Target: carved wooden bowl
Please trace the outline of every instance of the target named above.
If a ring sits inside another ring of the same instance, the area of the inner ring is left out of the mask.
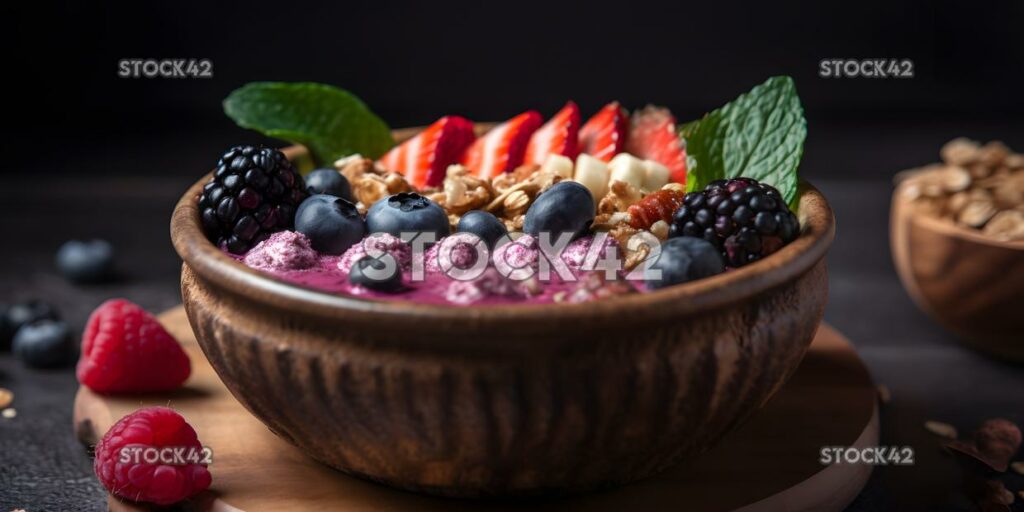
[[[685,285],[591,303],[464,307],[366,300],[320,292],[276,281],[223,255],[201,232],[196,201],[204,180],[191,187],[175,208],[171,228],[174,246],[183,259],[182,292],[189,319],[206,356],[234,396],[273,431],[314,458],[340,470],[403,489],[461,497],[577,492],[645,478],[705,449],[763,405],[796,369],[820,322],[827,296],[825,255],[834,235],[833,213],[820,193],[809,186],[800,197],[801,236],[772,256],[738,270]]]
[[[917,304],[936,321],[972,347],[1005,359],[1024,362],[1024,242],[999,241],[941,219],[918,212],[913,204],[894,192],[891,212],[890,235],[894,263],[905,288]]]

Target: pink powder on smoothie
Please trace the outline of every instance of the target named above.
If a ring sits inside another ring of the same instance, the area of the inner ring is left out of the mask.
[[[317,264],[318,254],[311,246],[309,239],[303,234],[292,231],[281,231],[274,234],[251,249],[245,256],[243,260],[245,264],[253,268],[268,271],[283,271],[307,269]]]
[[[532,235],[523,235],[517,239],[498,248],[494,252],[492,259],[495,262],[503,262],[510,267],[515,268],[520,268],[535,267],[539,264],[540,252],[539,246],[537,241]]]
[[[429,248],[424,254],[424,268],[427,273],[437,273],[442,272],[444,268],[454,268],[465,269],[470,267],[477,261],[478,255],[476,244],[481,243],[479,238],[469,233],[457,233],[443,238]]]
[[[617,250],[619,246],[616,240],[609,236],[602,236],[603,240],[599,248],[594,246],[596,236],[586,236],[578,239],[568,245],[561,255],[561,257],[568,267],[575,272],[580,270],[585,267],[589,269],[594,269],[597,262],[603,258],[612,258],[616,254],[612,248]]]
[[[488,267],[480,276],[472,280],[466,281],[452,280],[445,292],[445,299],[450,302],[463,305],[470,304],[490,298],[499,298],[522,300],[540,292],[532,288],[536,283],[530,280],[518,282],[501,275],[494,267]]]
[[[341,257],[336,266],[347,274],[355,262],[367,255],[368,248],[389,253],[394,257],[402,269],[408,269],[412,260],[412,249],[410,245],[397,237],[386,233],[376,233],[366,237],[360,242],[349,248]]]

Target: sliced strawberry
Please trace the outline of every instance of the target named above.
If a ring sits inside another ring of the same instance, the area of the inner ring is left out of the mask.
[[[379,160],[381,164],[388,169],[403,174],[411,185],[417,189],[440,185],[443,181],[447,167],[457,162],[463,153],[475,140],[472,122],[460,116],[447,116],[440,119],[412,138],[393,148]]]
[[[539,128],[543,120],[539,113],[535,111],[527,111],[494,128],[478,139],[466,151],[461,160],[462,164],[466,166],[472,174],[482,178],[486,178],[509,172],[517,167],[522,163],[526,148],[531,135]]]
[[[579,150],[579,132],[581,121],[581,115],[578,107],[574,102],[570,101],[543,126],[534,133],[527,147],[524,162],[542,165],[550,154],[563,155],[575,160]]]
[[[628,113],[621,107],[617,101],[613,101],[604,107],[584,124],[580,130],[579,136],[580,144],[580,151],[606,162],[610,161],[614,156],[622,151],[625,145],[629,128],[629,120]]]
[[[686,180],[686,159],[685,144],[676,132],[675,119],[668,109],[648,106],[632,114],[631,127],[625,147],[625,151],[639,158],[653,160],[666,166],[670,172],[670,181],[685,184]]]

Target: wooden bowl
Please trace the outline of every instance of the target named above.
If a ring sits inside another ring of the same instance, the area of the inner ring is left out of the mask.
[[[820,324],[827,295],[825,255],[834,235],[833,214],[820,192],[808,186],[800,199],[801,236],[772,256],[741,269],[684,285],[591,303],[462,307],[362,299],[314,291],[272,279],[227,257],[202,235],[196,201],[205,179],[195,184],[178,203],[171,224],[173,244],[183,259],[182,288],[184,304],[197,339],[216,372],[239,401],[274,432],[314,458],[340,470],[400,488],[442,495],[469,497],[575,492],[643,479],[705,449],[763,405],[795,370]]]
[[[890,235],[894,263],[903,285],[916,303],[935,320],[972,347],[1005,359],[1024,362],[1024,241],[1009,242],[999,241],[933,216],[922,213],[898,193],[894,193],[891,210]]]

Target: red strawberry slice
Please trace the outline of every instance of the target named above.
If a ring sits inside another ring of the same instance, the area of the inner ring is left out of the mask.
[[[614,156],[622,151],[625,145],[629,128],[629,119],[628,114],[616,100],[605,106],[584,124],[580,131],[579,137],[580,143],[580,151],[607,162]]]
[[[475,175],[482,178],[487,178],[511,171],[520,165],[523,161],[524,154],[531,135],[539,128],[543,121],[539,113],[535,111],[527,111],[494,128],[474,142],[464,154],[461,162]]]
[[[379,160],[381,164],[387,169],[404,174],[408,182],[418,189],[440,185],[443,181],[448,166],[457,162],[459,158],[475,139],[472,122],[460,116],[447,116],[441,118],[416,136],[393,148]]]
[[[164,391],[178,388],[190,376],[190,362],[188,356],[177,342],[154,317],[137,305],[122,299],[114,299],[106,302],[94,311],[89,319],[82,337],[82,349],[76,372],[79,382],[97,392],[103,393]]]
[[[581,121],[581,115],[578,107],[574,102],[570,101],[543,126],[533,134],[527,147],[524,162],[541,165],[550,154],[564,155],[574,160],[578,154],[579,140],[579,132]]]
[[[650,106],[633,113],[630,132],[625,147],[626,152],[642,159],[648,159],[661,163],[669,169],[671,181],[686,184],[686,159],[685,144],[676,132],[675,119],[668,109]]]

